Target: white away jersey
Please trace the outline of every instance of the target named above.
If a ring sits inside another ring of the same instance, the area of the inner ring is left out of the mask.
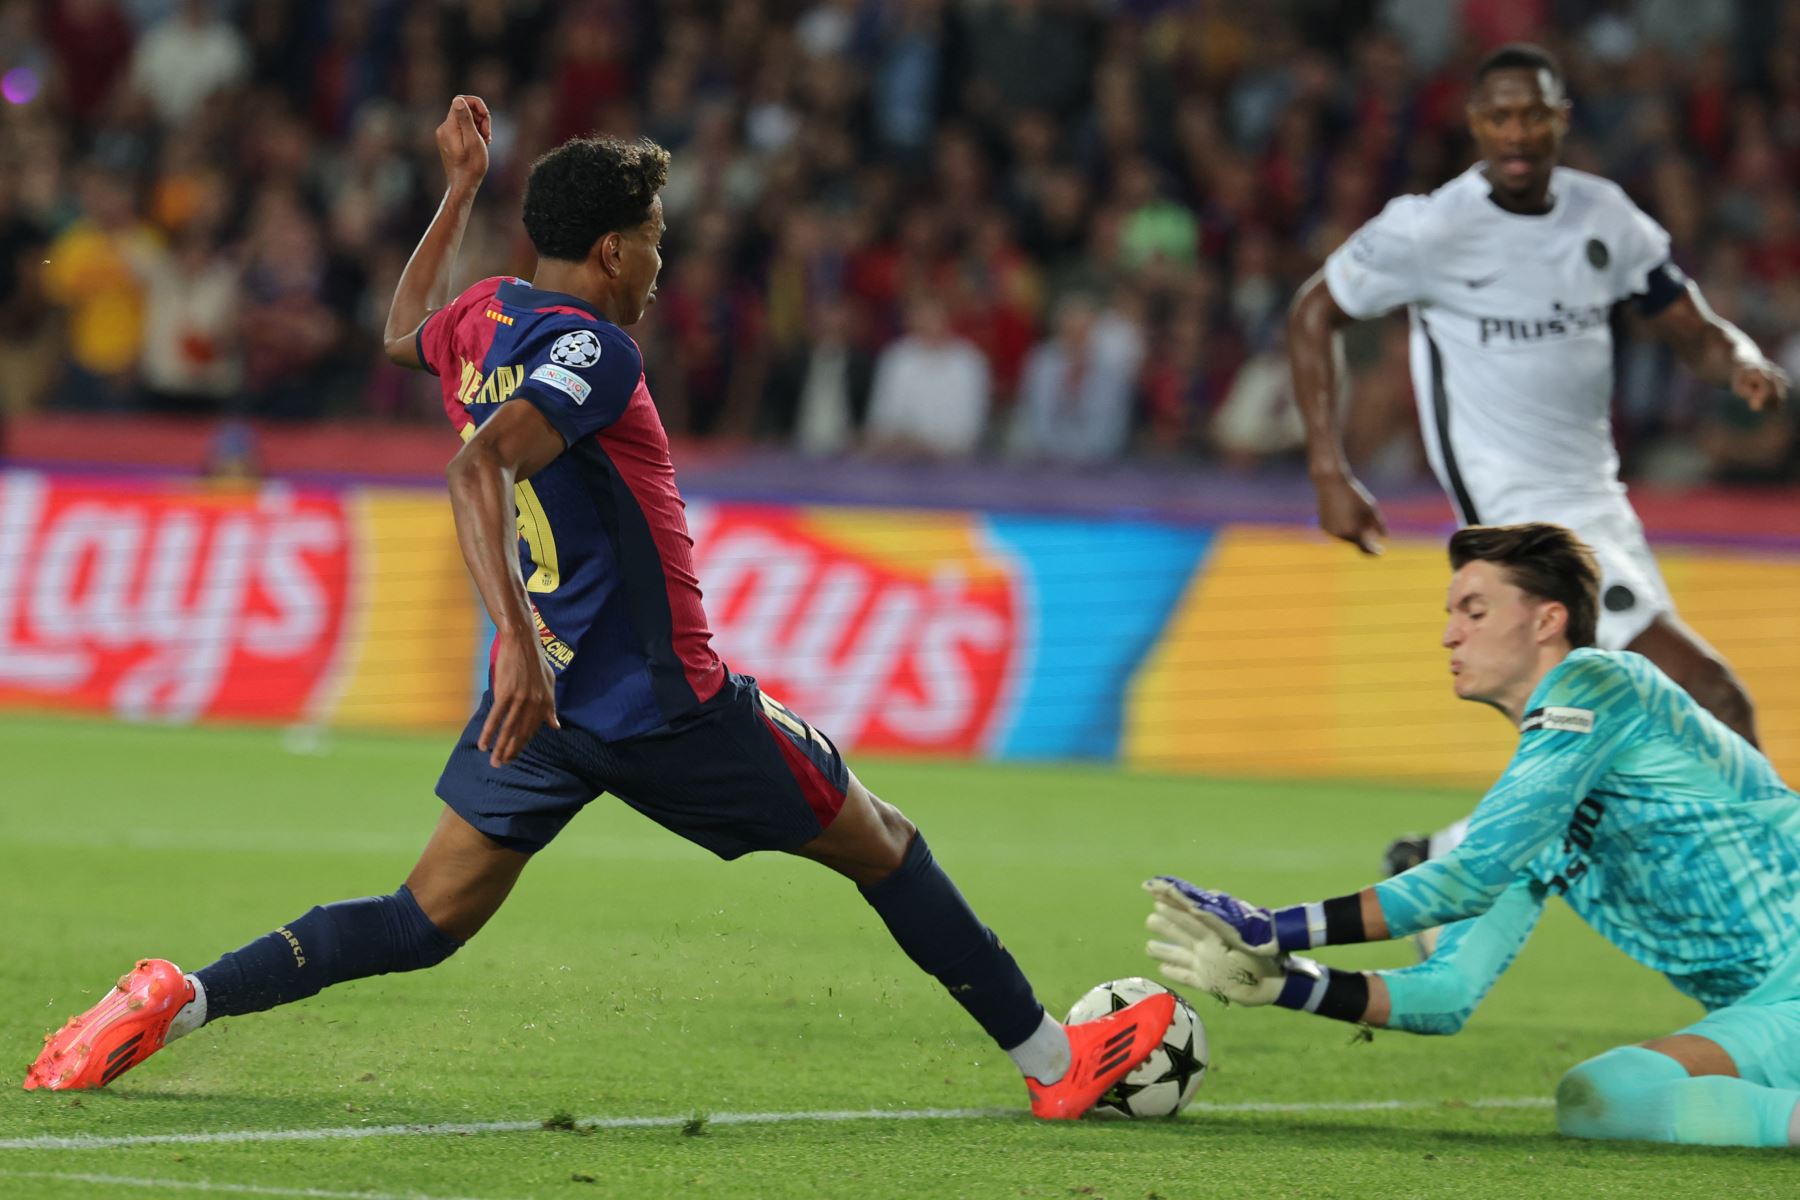
[[[1412,376],[1430,461],[1465,524],[1556,518],[1545,502],[1623,493],[1609,424],[1614,362],[1610,312],[1616,303],[1647,291],[1649,274],[1669,259],[1669,236],[1614,183],[1560,166],[1551,175],[1552,210],[1538,217],[1513,214],[1495,204],[1479,164],[1430,194],[1397,197],[1326,260],[1325,279],[1341,310],[1359,319],[1409,305]]]

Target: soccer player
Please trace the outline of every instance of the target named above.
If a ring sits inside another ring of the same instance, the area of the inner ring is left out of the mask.
[[[534,281],[490,277],[451,299],[447,281],[487,161],[490,113],[478,97],[458,96],[436,134],[449,189],[398,283],[386,331],[390,359],[440,375],[447,414],[465,443],[446,472],[459,545],[496,629],[489,688],[453,751],[436,789],[446,805],[416,867],[395,893],[321,906],[188,976],[164,960],[143,960],[104,1000],[51,1036],[24,1083],[27,1089],[103,1086],[165,1044],[211,1020],[269,1009],[354,978],[431,967],[454,953],[494,915],[528,863],[586,803],[605,792],[725,859],[772,848],[812,859],[851,879],[913,962],[935,976],[1020,1068],[1038,1117],[1076,1118],[1158,1045],[1174,1010],[1166,994],[1067,1029],[1047,1015],[1011,954],[971,910],[909,820],[858,783],[828,737],[719,661],[711,646],[665,433],[645,382],[637,345],[625,332],[655,298],[668,154],[649,140],[573,139],[534,163],[526,184],[522,221],[540,257]]]
[[[1550,896],[1560,895],[1596,931],[1706,1007],[1704,1018],[1670,1035],[1608,1051],[1569,1070],[1556,1092],[1558,1126],[1568,1136],[1754,1146],[1800,1146],[1800,803],[1762,754],[1640,655],[1595,648],[1600,576],[1588,549],[1563,526],[1530,524],[1465,528],[1451,537],[1446,646],[1456,695],[1493,706],[1520,730],[1519,746],[1508,768],[1473,812],[1466,839],[1445,855],[1350,895],[1270,911],[1169,876],[1145,884],[1156,897],[1149,950],[1172,979],[1248,1005],[1273,1004],[1334,1018],[1426,1034],[1455,1034],[1523,946]],[[1437,924],[1446,926],[1434,956],[1406,969],[1368,973],[1332,970],[1292,955],[1315,947],[1399,938]]]
[[[1463,525],[1553,520],[1571,527],[1594,549],[1602,575],[1597,645],[1640,652],[1753,745],[1757,739],[1752,701],[1723,659],[1679,619],[1620,481],[1609,421],[1613,382],[1613,309],[1628,303],[1701,379],[1732,390],[1759,412],[1783,402],[1789,381],[1745,334],[1712,312],[1694,284],[1670,261],[1670,236],[1610,181],[1556,165],[1570,113],[1558,64],[1536,46],[1514,45],[1495,50],[1477,69],[1467,118],[1481,161],[1429,195],[1397,197],[1339,248],[1297,295],[1289,320],[1288,348],[1322,529],[1375,555],[1387,531],[1378,507],[1348,467],[1338,427],[1334,333],[1342,325],[1408,307],[1413,385],[1430,462]]]

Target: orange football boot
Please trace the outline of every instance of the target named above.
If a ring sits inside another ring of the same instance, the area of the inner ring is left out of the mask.
[[[108,1084],[163,1046],[172,1020],[195,993],[177,966],[162,959],[145,959],[119,979],[113,990],[87,1011],[69,1020],[59,1031],[46,1035],[44,1049],[29,1069],[23,1085],[24,1090],[64,1090],[98,1088]]]
[[[1071,1047],[1071,1065],[1060,1081],[1048,1085],[1028,1076],[1026,1080],[1033,1115],[1045,1119],[1075,1119],[1081,1117],[1117,1082],[1147,1058],[1158,1047],[1173,1018],[1176,1004],[1172,993],[1160,992],[1101,1018],[1065,1027]]]

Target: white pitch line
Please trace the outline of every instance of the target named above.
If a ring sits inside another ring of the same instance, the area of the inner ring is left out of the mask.
[[[461,1200],[461,1198],[429,1196],[423,1193],[384,1193],[361,1191],[341,1191],[312,1188],[290,1188],[243,1184],[222,1183],[205,1180],[187,1180],[70,1172],[0,1170],[0,1178],[88,1183],[113,1187],[128,1187],[286,1197],[318,1198],[322,1200]]]
[[[306,1129],[221,1131],[128,1135],[53,1135],[0,1139],[0,1150],[92,1150],[147,1145],[221,1144],[369,1139],[379,1137],[533,1132],[546,1130],[541,1119],[485,1122],[341,1126]],[[1290,1102],[1195,1103],[1187,1111],[1215,1114],[1395,1111],[1442,1108],[1525,1109],[1549,1107],[1553,1102],[1547,1097],[1502,1097],[1464,1101],[1390,1100]],[[949,1120],[1025,1116],[1023,1109],[958,1108],[952,1109],[856,1110],[704,1113],[706,1125],[765,1125],[806,1122]],[[575,1120],[582,1129],[672,1128],[687,1124],[691,1116],[602,1116]]]

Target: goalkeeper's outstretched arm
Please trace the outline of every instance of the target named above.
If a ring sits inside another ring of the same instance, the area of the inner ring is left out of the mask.
[[[1163,904],[1187,911],[1231,948],[1268,955],[1401,937],[1483,914],[1491,908],[1540,853],[1565,837],[1578,804],[1591,792],[1641,725],[1645,710],[1632,668],[1608,655],[1582,658],[1566,669],[1544,695],[1545,705],[1522,721],[1520,744],[1510,765],[1472,814],[1467,837],[1449,854],[1349,895],[1272,910],[1165,875],[1145,885]]]
[[[1297,955],[1259,955],[1229,945],[1185,908],[1159,900],[1147,924],[1158,937],[1146,948],[1170,980],[1232,1004],[1281,1006],[1341,1020],[1423,1034],[1457,1033],[1529,937],[1543,909],[1543,891],[1529,880],[1519,879],[1481,916],[1447,927],[1432,958],[1406,969],[1373,973],[1335,970]]]

